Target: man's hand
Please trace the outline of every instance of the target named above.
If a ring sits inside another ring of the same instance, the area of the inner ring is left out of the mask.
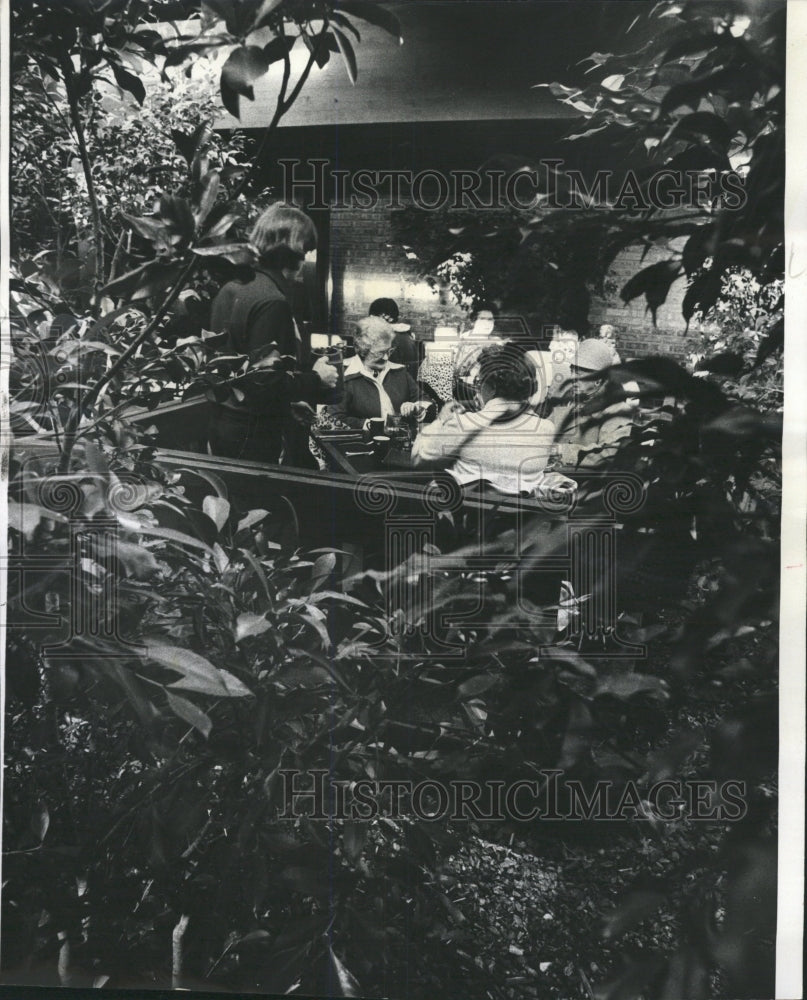
[[[326,357],[320,357],[312,369],[318,376],[325,387],[332,390],[336,386],[338,379],[338,369],[330,364]]]
[[[468,412],[465,406],[457,400],[449,400],[442,408],[438,415],[438,422],[445,423],[453,419],[458,415]]]
[[[400,413],[401,417],[408,418],[415,416],[418,422],[422,422],[425,418],[429,410],[434,405],[428,401],[417,401],[415,402],[405,402],[401,404]]]

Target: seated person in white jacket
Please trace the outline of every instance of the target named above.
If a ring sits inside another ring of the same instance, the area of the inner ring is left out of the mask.
[[[468,412],[457,401],[446,404],[436,421],[422,429],[413,445],[412,458],[414,465],[446,469],[462,485],[485,481],[501,492],[514,495],[533,492],[544,481],[544,472],[553,449],[554,427],[552,422],[537,416],[529,402],[536,390],[534,367],[518,346],[510,344],[488,346],[479,356],[479,379],[477,385],[480,409]]]

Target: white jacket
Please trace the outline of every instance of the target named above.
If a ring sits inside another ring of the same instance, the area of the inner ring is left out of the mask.
[[[520,412],[521,404],[497,398],[489,401],[481,411],[472,412],[444,409],[438,420],[422,429],[413,445],[412,458],[415,466],[454,459],[448,470],[461,485],[485,480],[504,494],[532,493],[541,482],[552,451],[555,430],[552,421],[539,418],[531,409]]]

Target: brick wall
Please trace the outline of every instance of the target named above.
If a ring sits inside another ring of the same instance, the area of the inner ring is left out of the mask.
[[[460,309],[414,276],[413,269],[400,247],[393,244],[390,211],[384,208],[370,209],[332,209],[330,228],[331,277],[331,328],[334,333],[351,334],[354,322],[366,314],[370,302],[377,297],[391,297],[399,303],[402,318],[411,324],[413,333],[418,339],[431,340],[436,325],[462,326],[464,316]],[[615,261],[610,277],[615,290],[607,299],[594,299],[590,312],[590,321],[595,330],[603,322],[615,326],[617,345],[623,358],[662,354],[682,359],[686,352],[681,304],[685,289],[685,281],[679,280],[671,287],[667,302],[658,310],[656,329],[642,299],[626,304],[619,298],[619,290],[633,273],[665,256],[659,252],[649,252],[642,260],[642,247],[626,249]],[[534,327],[537,317],[524,316],[533,333],[540,333]]]
[[[412,266],[399,245],[393,245],[390,209],[340,209],[331,211],[330,242],[332,288],[331,293],[331,328],[334,333],[351,334],[354,322],[366,315],[371,302],[378,297],[391,297],[399,304],[402,319],[411,324],[413,334],[419,339],[431,340],[436,325],[459,325],[464,317],[461,310],[429,287],[427,283],[418,281]]]
[[[643,295],[629,303],[623,303],[618,292],[628,279],[642,268],[664,259],[667,255],[660,251],[650,251],[642,258],[643,247],[626,248],[616,259],[609,274],[610,283],[616,288],[607,299],[593,299],[589,315],[590,322],[595,331],[600,324],[607,323],[614,325],[618,348],[623,358],[638,357],[654,354],[668,355],[682,361],[687,352],[686,325],[680,310],[687,285],[682,277],[670,287],[667,299],[657,312],[657,324],[655,329]]]

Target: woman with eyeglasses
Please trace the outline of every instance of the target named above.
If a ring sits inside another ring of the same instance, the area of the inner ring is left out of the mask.
[[[316,247],[316,230],[308,215],[293,207],[277,202],[261,214],[249,239],[255,256],[252,275],[246,280],[229,281],[213,300],[210,329],[225,335],[221,354],[246,355],[250,364],[246,373],[234,384],[230,397],[214,405],[208,432],[210,451],[215,455],[316,468],[317,464],[310,451],[308,429],[293,416],[298,411],[310,413],[312,404],[332,401],[339,371],[323,357],[308,372],[300,369],[301,340],[291,307],[292,284],[302,278],[301,266],[307,252]]]
[[[359,321],[354,338],[356,355],[347,362],[344,371],[344,388],[341,400],[328,411],[336,419],[350,427],[363,427],[369,419],[398,415],[406,417],[424,415],[430,404],[420,402],[418,386],[404,366],[390,361],[389,357],[395,333],[390,324],[379,316],[368,316]]]

